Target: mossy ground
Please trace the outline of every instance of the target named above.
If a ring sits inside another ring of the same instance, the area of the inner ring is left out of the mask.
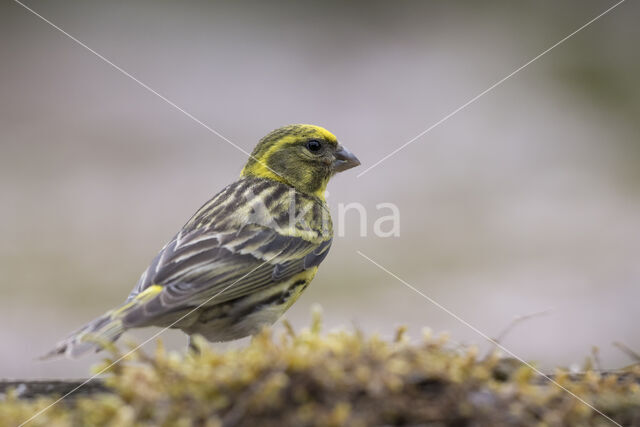
[[[268,330],[255,337],[246,348],[219,352],[202,340],[196,341],[200,354],[167,353],[160,344],[153,356],[137,351],[110,367],[104,381],[113,391],[70,398],[56,404],[30,421],[31,426],[188,426],[192,425],[211,426],[314,426],[427,425],[431,426],[500,425],[584,425],[605,426],[613,423],[557,385],[544,380],[527,366],[509,363],[495,354],[480,357],[475,350],[452,348],[445,338],[433,337],[426,333],[419,344],[411,344],[400,330],[395,340],[387,341],[353,332],[321,333],[317,318],[310,328],[298,334],[291,332],[275,338]],[[621,425],[640,425],[640,367],[631,367],[618,374],[602,375],[590,369],[579,377],[557,371],[554,380]],[[19,425],[55,401],[55,396],[23,400],[10,391],[0,402],[0,426]],[[105,366],[121,356],[115,352]]]

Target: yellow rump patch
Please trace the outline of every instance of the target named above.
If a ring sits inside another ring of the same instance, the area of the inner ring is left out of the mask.
[[[152,298],[158,294],[162,291],[163,287],[159,285],[152,285],[144,290],[139,294],[132,300],[119,307],[119,308],[113,311],[113,315],[117,315],[120,314],[128,309],[141,303],[141,302],[145,302]]]

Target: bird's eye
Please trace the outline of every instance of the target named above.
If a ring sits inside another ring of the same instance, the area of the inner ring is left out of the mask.
[[[306,148],[310,151],[314,153],[315,153],[319,152],[322,147],[322,145],[320,141],[316,140],[311,140],[306,143]]]

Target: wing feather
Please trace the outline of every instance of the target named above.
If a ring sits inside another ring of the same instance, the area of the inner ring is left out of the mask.
[[[328,251],[331,241],[311,242],[299,237],[282,235],[276,230],[253,224],[236,233],[218,234],[214,237],[204,237],[205,230],[199,229],[181,236],[180,245],[176,246],[176,240],[171,241],[156,258],[143,277],[146,283],[138,285],[130,298],[152,284],[164,286],[162,292],[146,304],[127,314],[124,320],[127,327],[153,323],[164,315],[201,305],[206,306],[220,304],[250,295],[278,282],[319,264]]]
[[[322,211],[321,202],[302,195],[294,195],[286,185],[262,179],[243,179],[226,188],[204,205],[154,259],[130,295],[128,302],[152,285],[162,285],[162,291],[152,299],[126,315],[124,322],[127,327],[161,323],[162,318],[175,318],[177,313],[187,311],[204,303],[207,307],[220,304],[257,293],[294,275],[319,265],[326,255],[331,243],[331,233],[324,232],[324,228],[318,223],[316,232],[301,233],[289,224],[289,201],[296,203],[294,212],[308,211],[318,213]],[[265,222],[255,220],[256,212],[251,212],[252,201],[247,197],[258,197],[267,207]],[[312,214],[311,219],[320,221],[319,214]],[[276,204],[275,195],[279,198]]]

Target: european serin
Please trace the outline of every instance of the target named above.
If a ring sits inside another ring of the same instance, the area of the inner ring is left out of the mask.
[[[179,328],[189,335],[200,334],[211,341],[231,340],[254,334],[264,326],[272,324],[293,304],[315,275],[318,267],[327,254],[332,241],[332,224],[324,196],[328,181],[335,173],[360,165],[358,159],[339,144],[335,136],[321,127],[310,125],[290,125],[273,131],[260,140],[242,171],[239,179],[225,188],[199,209],[152,261],[125,302],[84,326],[59,343],[47,356],[62,354],[73,357],[93,348],[100,349],[100,343],[115,341],[126,329],[149,326]]]

